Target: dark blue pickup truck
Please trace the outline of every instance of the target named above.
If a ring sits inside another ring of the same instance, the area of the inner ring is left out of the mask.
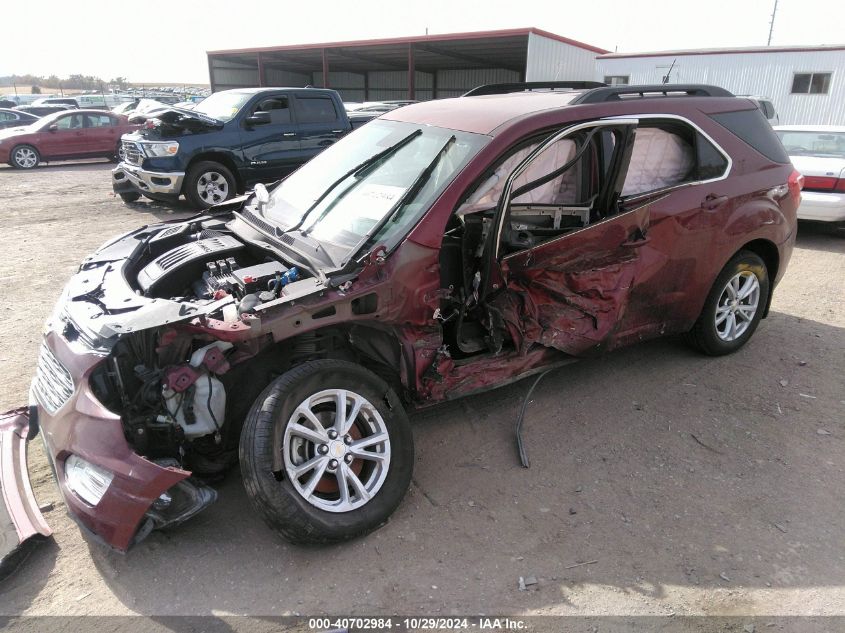
[[[354,128],[370,120],[373,115],[348,116],[338,93],[334,90],[306,88],[247,88],[215,92],[191,110],[172,107],[150,113],[144,128],[122,137],[122,161],[112,172],[113,189],[126,202],[136,201],[143,195],[154,200],[173,201],[183,194],[194,207],[207,208],[242,193],[258,182],[271,182],[284,177]]]

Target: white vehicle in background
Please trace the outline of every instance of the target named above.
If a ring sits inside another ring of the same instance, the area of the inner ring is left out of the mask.
[[[777,126],[779,122],[779,118],[771,98],[763,96],[753,95],[742,95],[755,103],[772,126]]]
[[[839,223],[845,226],[845,126],[829,126],[785,125],[774,128],[791,159],[794,166],[804,177],[804,183],[798,215],[798,219]]]

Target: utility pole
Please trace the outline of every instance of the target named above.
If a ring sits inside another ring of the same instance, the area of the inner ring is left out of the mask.
[[[778,0],[775,0],[774,5],[773,11],[771,17],[769,34],[768,35],[767,46],[771,45],[772,36],[778,4]]]

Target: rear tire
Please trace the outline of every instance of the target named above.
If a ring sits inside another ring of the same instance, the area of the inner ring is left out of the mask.
[[[410,483],[413,465],[413,439],[408,419],[395,392],[379,377],[355,363],[330,359],[307,362],[292,369],[273,381],[255,401],[242,429],[239,452],[243,482],[251,502],[269,525],[291,542],[317,544],[342,541],[368,533],[384,523],[400,503]],[[336,416],[341,406],[344,415]]]
[[[714,283],[706,299],[700,316],[686,337],[688,343],[702,353],[713,356],[725,355],[737,351],[750,339],[760,322],[768,299],[770,282],[765,262],[754,252],[743,250],[736,254],[725,266]]]
[[[211,161],[201,161],[190,168],[186,176],[184,187],[184,193],[189,202],[201,209],[206,209],[225,201],[237,195],[237,182],[231,171],[222,164]]]
[[[37,149],[31,145],[23,144],[13,148],[10,154],[10,165],[16,168],[23,169],[33,169],[39,165],[41,158]]]
[[[114,154],[108,156],[109,161],[114,163],[118,163],[123,160],[124,156],[122,145],[122,141],[118,141]]]

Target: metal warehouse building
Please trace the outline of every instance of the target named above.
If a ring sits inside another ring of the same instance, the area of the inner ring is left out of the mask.
[[[608,51],[535,28],[520,29],[316,44],[213,51],[208,52],[209,75],[212,91],[241,87],[272,86],[302,86],[329,87],[339,91],[345,101],[369,101],[399,99],[423,100],[458,96],[479,85],[491,83],[549,80],[594,80],[597,56]]]
[[[766,96],[773,100],[781,124],[828,124],[845,125],[845,46],[816,46],[812,47],[774,47],[684,50],[631,54],[605,54],[597,56],[597,79],[609,83],[651,84],[661,83],[671,67],[669,83],[705,83],[721,86],[738,95]]]

